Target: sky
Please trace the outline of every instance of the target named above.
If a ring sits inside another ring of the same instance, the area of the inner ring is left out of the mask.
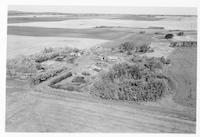
[[[150,14],[169,15],[197,15],[197,8],[187,7],[183,8],[185,7],[123,7],[99,6],[20,6],[16,5],[18,6],[11,5],[13,6],[8,6],[8,10],[29,11],[27,12],[54,12],[73,13],[97,13],[116,14]]]

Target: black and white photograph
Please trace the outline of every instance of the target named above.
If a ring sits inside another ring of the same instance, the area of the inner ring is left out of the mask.
[[[43,132],[80,133],[168,133],[195,134],[197,126],[197,29],[198,7],[152,7],[116,6],[58,5],[7,5],[7,34],[6,57],[5,112],[5,132],[10,133],[39,133]]]

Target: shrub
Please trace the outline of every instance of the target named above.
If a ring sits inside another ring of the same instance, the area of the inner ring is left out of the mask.
[[[72,73],[70,72],[68,72],[64,74],[57,78],[55,78],[49,83],[49,87],[50,85],[51,87],[55,85],[57,83],[67,78],[72,76]]]
[[[88,72],[85,71],[81,73],[81,74],[85,76],[89,76],[92,75]]]
[[[155,51],[153,50],[155,49],[149,49],[148,52],[150,52],[150,53]]]
[[[144,59],[142,57],[135,55],[133,55],[130,59],[131,62],[134,63],[138,63],[143,61]]]
[[[71,57],[67,59],[67,62],[71,64],[73,64],[75,61],[77,57]]]
[[[120,52],[124,52],[134,50],[136,45],[134,45],[133,41],[132,43],[130,42],[125,42],[123,43],[119,46],[119,48]]]
[[[119,63],[121,64],[116,64],[107,71],[101,72],[91,87],[90,92],[92,94],[100,97],[106,99],[124,100],[137,101],[155,101],[163,96],[166,90],[167,85],[166,84],[165,80],[167,80],[163,77],[161,78],[157,77],[156,73],[142,68],[138,65],[135,65],[127,63]]]
[[[165,65],[166,64],[170,64],[171,62],[171,60],[170,59],[166,59]]]
[[[51,52],[49,53],[41,53],[37,55],[34,56],[36,62],[40,63],[46,61],[50,59],[52,59],[60,55],[58,54],[60,53],[55,52]]]
[[[146,59],[144,64],[145,66],[146,67],[152,71],[154,71],[156,69],[162,69],[163,67],[163,66],[159,58],[151,57],[153,58]]]
[[[178,32],[177,35],[179,36],[183,36],[184,34],[184,32],[182,31],[180,32]]]
[[[166,59],[163,57],[161,57],[160,60],[163,64],[170,64],[171,60],[170,59]]]
[[[10,77],[11,76],[17,75],[18,72],[20,75],[23,75],[24,72],[24,74],[27,73],[32,74],[36,73],[38,68],[39,68],[40,65],[33,60],[32,58],[23,56],[20,56],[14,59],[11,59],[7,61],[7,73]]]
[[[133,54],[132,51],[127,51],[127,55],[132,55]]]
[[[136,47],[136,52],[145,53],[149,50],[150,50],[150,47],[146,44],[141,45]]]
[[[43,51],[43,53],[49,53],[53,52],[53,48],[45,48]]]
[[[130,59],[129,57],[129,62],[131,63],[135,63],[141,66],[141,67],[145,67],[152,71],[155,71],[155,69],[161,69],[163,68],[163,64],[167,64],[166,65],[170,64],[171,60],[169,59],[165,59],[164,57],[158,58],[157,57],[147,58],[141,57],[137,55],[132,56]]]
[[[150,51],[150,47],[148,45],[151,43],[140,41],[136,42],[130,41],[129,42],[125,42],[120,45],[119,47],[119,51],[123,53],[126,52],[127,52],[128,55],[132,55],[133,51],[136,52],[144,53],[148,51],[149,49]]]
[[[142,34],[147,33],[145,31],[141,31],[138,33]]]
[[[86,82],[83,76],[77,76],[73,78],[72,81],[72,82],[77,83],[86,83]]]
[[[55,76],[59,73],[60,73],[66,69],[65,67],[57,69],[56,69],[45,71],[47,72],[42,72],[40,73],[35,76],[31,77],[31,83],[35,85],[39,84],[44,81],[45,81],[50,78]]]
[[[170,43],[170,47],[196,47],[197,46],[197,42],[195,41],[180,41],[176,42],[172,42]]]
[[[165,37],[165,39],[169,39],[173,38],[174,35],[172,34],[166,34]]]

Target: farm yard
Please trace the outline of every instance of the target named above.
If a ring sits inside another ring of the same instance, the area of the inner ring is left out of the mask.
[[[163,16],[103,14],[82,14],[48,13],[37,13],[10,11],[8,15],[7,60],[6,97],[6,132],[128,132],[139,133],[137,132],[164,133],[196,133],[196,104],[197,48],[197,21],[196,16]]]

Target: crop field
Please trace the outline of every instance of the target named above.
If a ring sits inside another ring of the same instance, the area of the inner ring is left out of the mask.
[[[28,12],[8,11],[7,42],[6,100],[6,132],[74,132],[137,133],[196,133],[196,88],[197,82],[197,23],[196,16],[145,15],[119,14],[76,14],[45,12]]]
[[[66,47],[70,47],[82,49],[89,48],[93,46],[96,46],[102,43],[107,42],[107,40],[96,39],[78,38],[60,37],[39,37],[23,36],[13,35],[9,35],[7,39],[8,41],[8,48],[7,46],[8,54],[8,58],[12,58],[17,56],[18,55],[29,55],[40,52],[41,50],[42,49],[47,48],[51,48],[62,47],[62,48]]]
[[[197,64],[197,49],[195,48],[189,48],[191,49],[184,48],[180,48],[182,49],[176,49],[171,56],[171,60],[173,60],[173,66],[171,66],[169,70],[169,74],[173,76],[177,83],[177,90],[176,94],[174,98],[175,101],[184,105],[196,108],[196,86],[197,72],[196,68]]]

